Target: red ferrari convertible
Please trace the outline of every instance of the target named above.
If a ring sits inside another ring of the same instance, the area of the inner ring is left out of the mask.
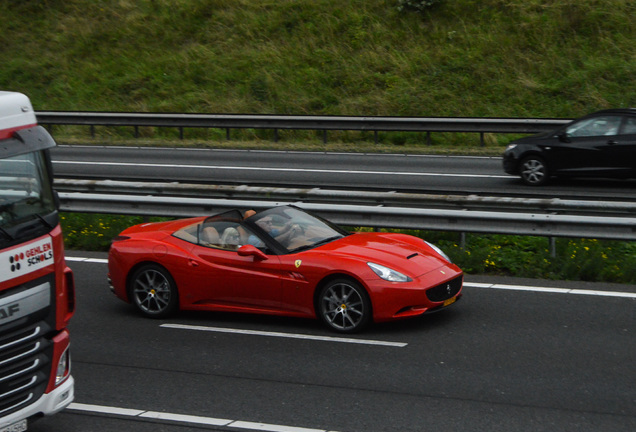
[[[109,280],[111,289],[119,298],[136,306],[142,314],[151,317],[165,317],[180,309],[241,312],[319,318],[330,328],[338,332],[353,333],[372,323],[411,317],[439,310],[456,302],[462,296],[463,274],[439,249],[423,240],[412,236],[392,233],[350,233],[323,219],[293,206],[280,206],[250,215],[234,210],[210,217],[191,218],[168,222],[140,224],[127,229],[114,239],[109,254]]]

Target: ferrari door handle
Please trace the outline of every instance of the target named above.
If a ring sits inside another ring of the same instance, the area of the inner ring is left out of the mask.
[[[608,143],[608,145],[614,145],[618,144],[618,142],[614,140],[609,140]]]
[[[193,260],[189,260],[189,266],[194,267],[198,267],[199,265],[199,263],[197,261]]]

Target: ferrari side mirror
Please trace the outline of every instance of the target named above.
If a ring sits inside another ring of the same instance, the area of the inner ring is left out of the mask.
[[[245,246],[241,246],[238,250],[238,255],[241,256],[252,256],[256,259],[261,260],[266,260],[268,259],[267,255],[253,245],[243,245]]]

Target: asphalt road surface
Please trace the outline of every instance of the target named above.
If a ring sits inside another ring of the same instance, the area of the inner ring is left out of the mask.
[[[149,147],[132,148],[128,147],[60,146],[52,150],[55,174],[59,178],[82,178],[147,181],[174,181],[198,183],[225,184],[272,185],[284,187],[311,187],[376,190],[415,191],[423,193],[464,194],[606,200],[636,200],[636,180],[586,179],[557,180],[544,187],[531,187],[523,185],[519,178],[504,174],[500,157],[439,156],[429,155],[325,153],[312,152],[250,151],[202,149],[172,149]]]
[[[71,324],[73,365],[71,371],[76,380],[76,398],[70,408],[57,415],[29,424],[29,431],[188,431],[192,430],[300,432],[323,431],[355,432],[396,431],[592,431],[633,432],[636,428],[636,286],[505,279],[468,276],[463,299],[450,309],[425,317],[373,326],[366,332],[346,338],[325,330],[318,321],[221,313],[182,313],[168,320],[143,319],[132,308],[114,297],[107,288],[105,254],[89,254],[69,251],[67,261],[76,274],[77,312]]]

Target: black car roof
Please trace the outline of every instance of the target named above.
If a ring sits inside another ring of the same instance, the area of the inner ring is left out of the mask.
[[[636,115],[636,108],[614,108],[612,109],[608,109],[599,111],[589,114],[589,116],[593,115],[604,114],[619,114]]]

